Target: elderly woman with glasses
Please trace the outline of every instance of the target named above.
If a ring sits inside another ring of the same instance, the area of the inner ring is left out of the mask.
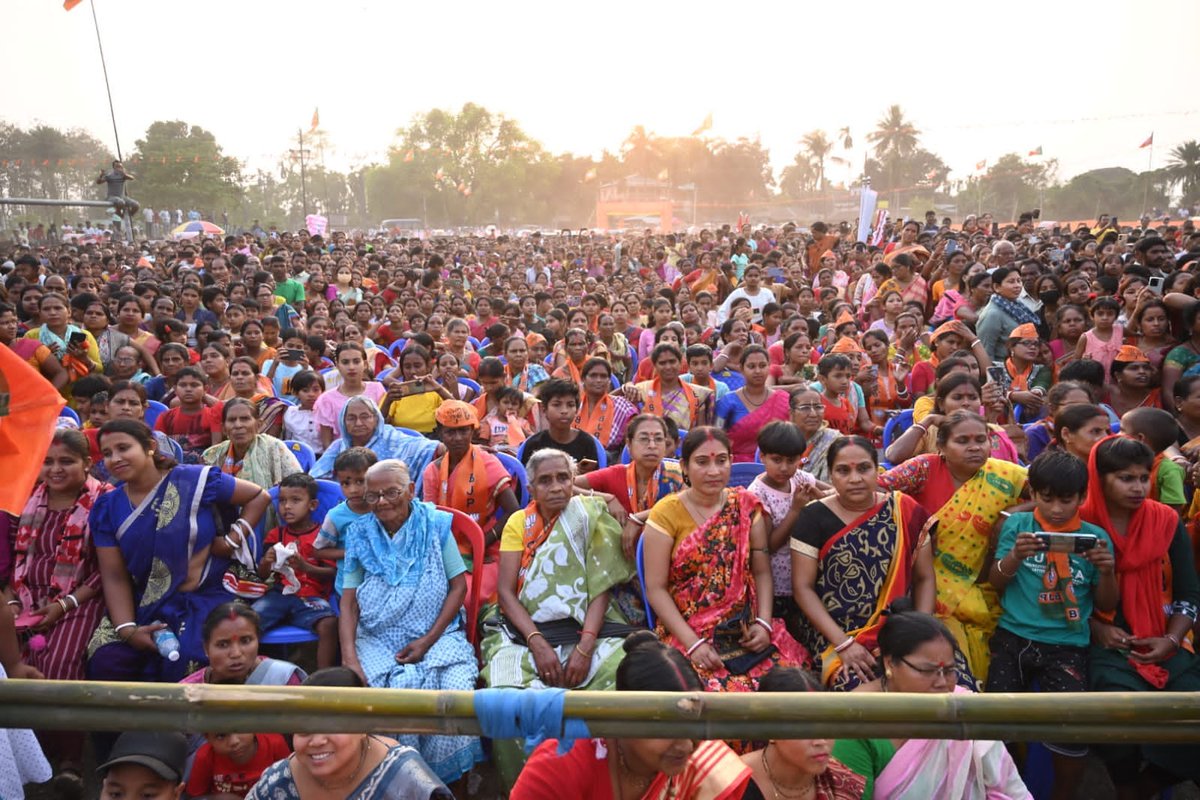
[[[474,652],[465,635],[463,604],[466,593],[466,569],[451,530],[452,516],[430,504],[413,499],[413,483],[405,462],[388,458],[373,465],[366,471],[366,491],[363,498],[372,511],[352,523],[346,531],[342,609],[339,628],[344,664],[359,674],[372,687],[441,690],[474,690],[478,673]],[[450,783],[464,776],[483,755],[478,737],[403,735],[399,742],[415,747],[443,781]]]
[[[791,421],[799,428],[805,439],[806,447],[801,459],[800,469],[810,474],[819,481],[830,482],[830,472],[827,460],[827,454],[832,444],[841,437],[840,433],[826,424],[824,416],[825,409],[820,392],[806,384],[802,384],[791,391],[790,398]]]

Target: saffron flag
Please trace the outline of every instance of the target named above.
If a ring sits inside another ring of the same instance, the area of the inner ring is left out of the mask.
[[[315,109],[312,118],[310,132],[314,132],[318,129],[319,123],[319,109]]]
[[[985,168],[987,163],[987,158],[976,163],[975,169],[981,171]]]
[[[413,148],[406,151],[403,159],[404,163],[411,163],[414,159],[415,156]]]
[[[1153,131],[1148,138],[1144,142],[1139,145],[1139,149],[1143,149],[1152,145],[1154,137]]]
[[[705,132],[711,130],[713,123],[713,116],[711,111],[705,118],[699,127],[692,132],[692,136],[699,136]]]
[[[1036,149],[1029,151],[1028,155],[1032,157],[1033,156],[1039,156],[1043,155],[1043,148],[1039,145]]]
[[[52,437],[56,420],[65,403],[64,399],[43,376],[10,348],[0,346],[0,473],[6,477],[0,484],[0,509],[14,515],[20,514],[36,482]]]
[[[69,11],[79,5],[83,0],[64,0],[63,5],[64,10]],[[13,513],[20,513],[20,511],[16,511],[18,512]]]

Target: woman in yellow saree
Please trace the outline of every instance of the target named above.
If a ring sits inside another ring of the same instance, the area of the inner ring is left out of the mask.
[[[937,590],[935,613],[954,634],[973,677],[982,683],[986,678],[990,656],[988,644],[1001,610],[997,595],[986,579],[996,523],[1002,520],[1002,514],[1020,502],[1026,487],[1026,467],[991,458],[988,424],[976,414],[959,410],[945,419],[938,429],[938,454],[920,455],[881,475],[880,484],[887,489],[912,495],[931,516],[934,529],[934,572]]]

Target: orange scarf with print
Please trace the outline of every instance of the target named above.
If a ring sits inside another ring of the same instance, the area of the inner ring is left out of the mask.
[[[572,382],[581,387],[582,383],[581,365],[577,365],[568,357],[563,365],[555,371],[555,377],[572,381]]]
[[[517,594],[520,594],[528,570],[539,547],[545,542],[557,521],[557,516],[548,519],[539,512],[536,501],[531,501],[524,510],[525,517],[524,524],[523,547],[517,583]]]
[[[1029,380],[1031,376],[1034,365],[1031,363],[1024,371],[1018,370],[1011,357],[1004,363],[1009,374],[1012,378],[1012,391],[1029,391]]]
[[[1043,591],[1039,593],[1038,600],[1041,605],[1062,605],[1065,619],[1070,623],[1079,623],[1081,618],[1075,591],[1073,587],[1070,553],[1045,551],[1045,569],[1043,573]],[[1048,532],[1079,532],[1082,523],[1079,513],[1062,525],[1055,525],[1044,518],[1039,510],[1034,509],[1034,517],[1041,530]]]
[[[666,415],[666,410],[661,387],[661,379],[657,376],[651,380],[651,389],[644,401],[643,408],[643,413],[651,414],[662,417]],[[688,408],[689,429],[696,419],[698,408],[698,401],[694,392],[689,384],[681,380],[679,383],[680,389],[684,394]]]
[[[437,504],[460,510],[469,515],[485,533],[495,525],[494,511],[487,479],[485,461],[476,445],[470,445],[467,452],[451,472],[449,454],[443,455],[439,460],[439,479]]]
[[[615,413],[615,404],[607,393],[598,403],[592,403],[585,393],[572,427],[591,435],[598,439],[604,447],[608,447],[611,439],[613,420]]]

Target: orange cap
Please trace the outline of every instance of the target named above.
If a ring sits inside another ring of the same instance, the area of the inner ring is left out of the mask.
[[[1025,323],[1016,327],[1009,335],[1008,339],[1041,339],[1035,325],[1031,323]]]
[[[850,353],[863,353],[865,352],[856,340],[850,337],[842,337],[830,350],[831,353],[839,353],[843,354]]]
[[[1143,351],[1134,345],[1122,345],[1113,360],[1125,363],[1145,362],[1149,363],[1149,359]]]

